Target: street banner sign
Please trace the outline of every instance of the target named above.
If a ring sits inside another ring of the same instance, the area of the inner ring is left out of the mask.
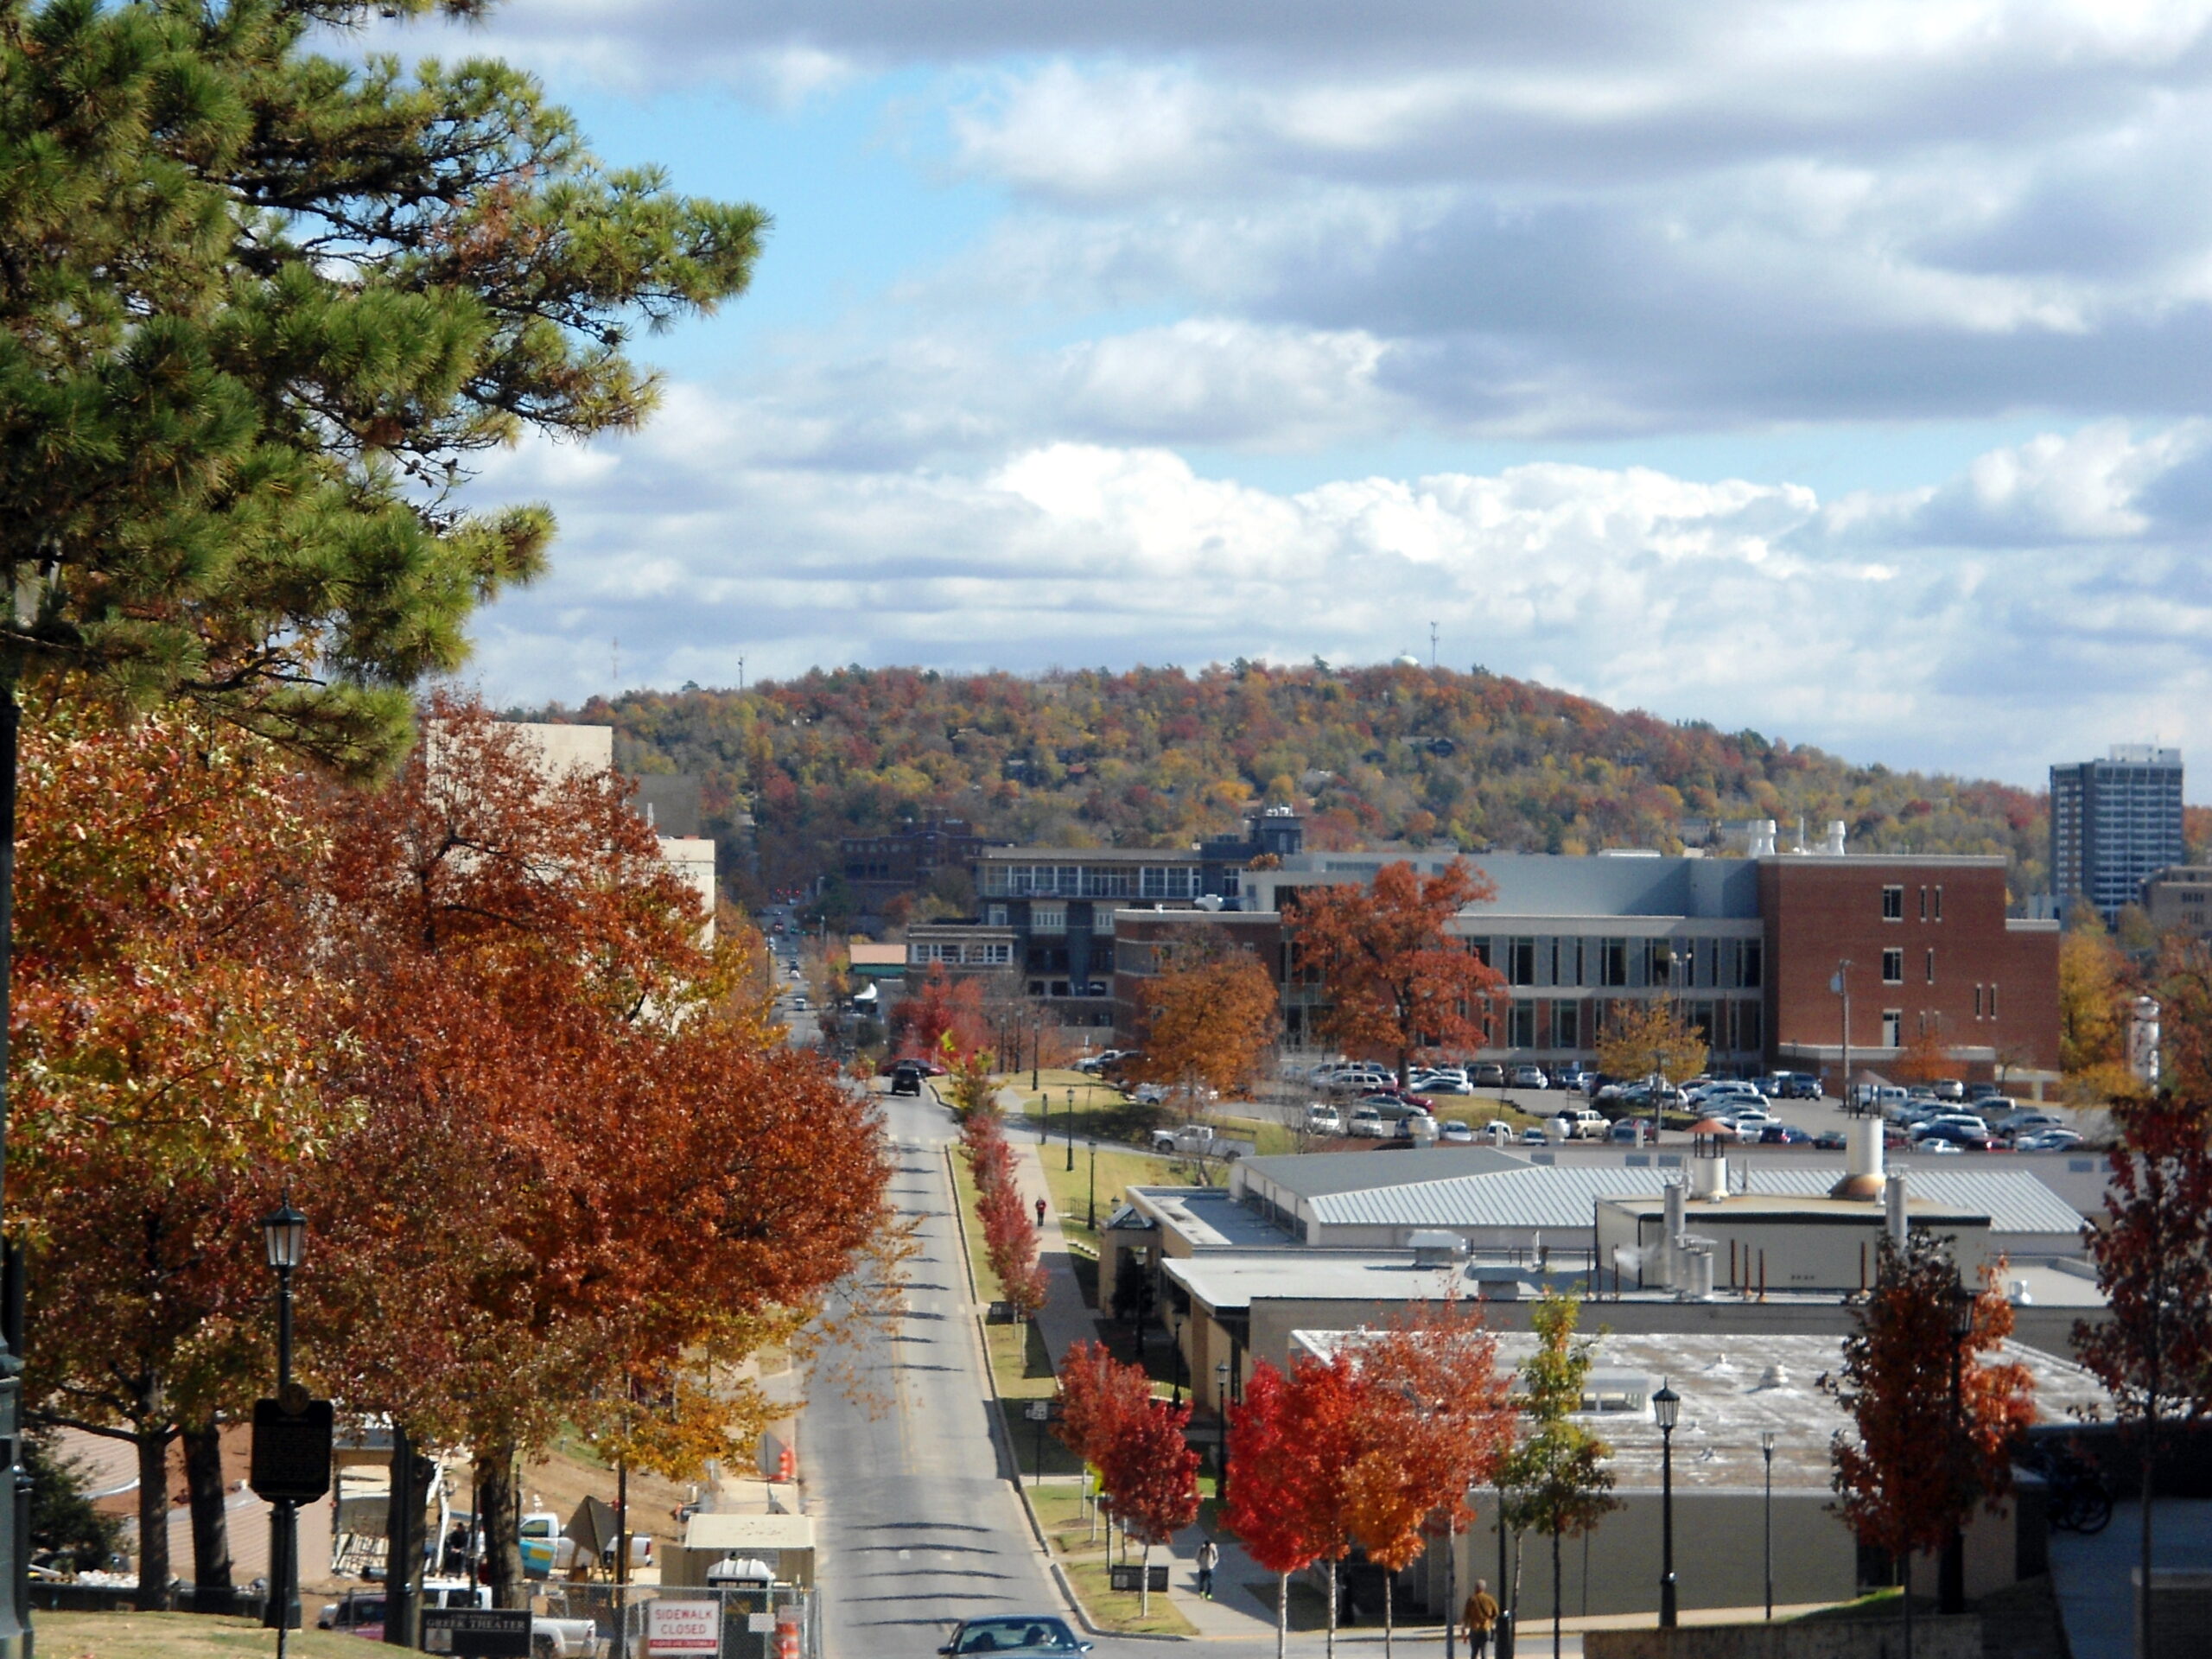
[[[716,1601],[682,1601],[659,1598],[647,1605],[647,1655],[652,1656],[715,1656],[720,1650],[719,1616],[721,1605]]]
[[[531,1615],[525,1610],[460,1609],[424,1609],[421,1614],[421,1650],[427,1653],[454,1656],[454,1659],[530,1659],[531,1649]]]
[[[298,1409],[287,1409],[287,1403],[273,1398],[257,1401],[253,1411],[249,1484],[257,1496],[270,1503],[311,1503],[329,1491],[334,1417],[330,1401],[298,1401]]]

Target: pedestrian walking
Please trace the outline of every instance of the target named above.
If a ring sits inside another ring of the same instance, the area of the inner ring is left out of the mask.
[[[1215,1570],[1218,1564],[1219,1554],[1217,1545],[1209,1537],[1202,1542],[1197,1553],[1198,1577],[1198,1591],[1203,1599],[1213,1599]]]
[[[1484,1659],[1491,1634],[1500,1611],[1499,1604],[1488,1592],[1486,1580],[1478,1579],[1463,1609],[1462,1620],[1465,1630],[1470,1659]]]
[[[1044,1198],[1040,1197],[1035,1200],[1034,1206],[1037,1226],[1041,1230],[1045,1224],[1047,1211],[1047,1203]]]

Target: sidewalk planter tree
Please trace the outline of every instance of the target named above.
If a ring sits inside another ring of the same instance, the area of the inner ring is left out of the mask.
[[[1109,1443],[1103,1448],[1102,1475],[1116,1516],[1141,1541],[1140,1605],[1142,1616],[1149,1613],[1148,1565],[1150,1548],[1170,1542],[1175,1532],[1192,1523],[1198,1511],[1197,1480],[1199,1456],[1185,1440],[1192,1408],[1152,1400],[1145,1408],[1115,1421]]]
[[[1491,1013],[1505,992],[1505,980],[1446,931],[1447,925],[1465,906],[1495,897],[1495,887],[1471,866],[1459,860],[1433,877],[1421,877],[1410,862],[1389,863],[1376,871],[1371,887],[1348,883],[1299,888],[1290,918],[1296,975],[1324,987],[1329,1002],[1320,1029],[1348,1052],[1389,1053],[1402,1081],[1408,1076],[1413,1051],[1426,1043],[1463,1051],[1484,1045]]]
[[[1540,1346],[1522,1369],[1522,1405],[1529,1424],[1521,1441],[1501,1463],[1498,1478],[1505,1492],[1500,1525],[1547,1535],[1551,1541],[1554,1654],[1560,1649],[1563,1611],[1561,1541],[1591,1532],[1620,1502],[1611,1495],[1614,1478],[1604,1465],[1612,1448],[1571,1419],[1580,1408],[1595,1344],[1574,1337],[1580,1304],[1571,1295],[1548,1293],[1531,1315]]]
[[[1916,1231],[1902,1250],[1886,1236],[1882,1240],[1876,1284],[1854,1315],[1858,1327],[1846,1340],[1842,1366],[1824,1385],[1853,1421],[1855,1434],[1839,1431],[1831,1446],[1837,1507],[1862,1543],[1896,1561],[1903,1580],[1906,1655],[1912,1652],[1911,1556],[1939,1548],[1980,1502],[1994,1502],[2010,1490],[2010,1442],[2032,1419],[2031,1377],[2024,1367],[2010,1363],[1983,1363],[1973,1357],[1998,1349],[2012,1326],[2012,1309],[1997,1288],[2001,1265],[1988,1275],[1961,1338],[1953,1336],[1951,1308],[1959,1278],[1946,1240]],[[1960,1402],[1955,1416],[1951,1378],[1955,1355],[1960,1363]]]
[[[2144,1649],[2152,1652],[2149,1577],[2152,1562],[2156,1475],[2165,1430],[2184,1428],[2212,1411],[2212,1109],[2202,1102],[2164,1096],[2116,1107],[2122,1140],[2109,1155],[2106,1224],[2087,1234],[2111,1316],[2106,1321],[2077,1323],[2073,1338],[2079,1357],[2109,1389],[2123,1421],[2135,1426],[2143,1471],[2139,1564],[2145,1592],[2139,1607]],[[2193,1035],[2192,1065],[2202,1057],[2202,1034]]]
[[[1103,1342],[1079,1342],[1071,1345],[1063,1358],[1057,1382],[1061,1410],[1051,1430],[1090,1471],[1099,1471],[1123,1423],[1150,1406],[1151,1381],[1141,1364],[1117,1362]]]
[[[1228,1408],[1230,1463],[1236,1471],[1223,1514],[1224,1523],[1255,1563],[1278,1575],[1277,1659],[1287,1652],[1288,1576],[1308,1567],[1320,1554],[1306,1514],[1295,1497],[1296,1484],[1306,1465],[1300,1425],[1294,1417],[1298,1402],[1290,1380],[1270,1362],[1255,1363],[1241,1401]]]

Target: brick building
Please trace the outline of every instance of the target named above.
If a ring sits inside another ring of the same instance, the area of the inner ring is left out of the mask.
[[[1670,998],[1706,1035],[1716,1075],[1779,1069],[1815,1071],[1840,1083],[1844,1049],[1843,998],[1829,988],[1841,964],[1851,1001],[1851,1066],[1883,1071],[1922,1030],[1935,1031],[1955,1075],[1967,1080],[2056,1074],[2058,1031],[2056,924],[2007,916],[2005,861],[1993,857],[1896,857],[1799,852],[1736,860],[1607,853],[1588,857],[1497,854],[1474,861],[1497,889],[1495,899],[1464,909],[1449,927],[1508,981],[1508,1002],[1483,1058],[1547,1065],[1592,1062],[1598,1033],[1614,1005]],[[1237,910],[1212,914],[1124,909],[1115,914],[1116,1026],[1134,1034],[1137,979],[1154,969],[1161,944],[1200,929],[1224,933],[1255,950],[1283,987],[1284,1040],[1293,1049],[1315,1045],[1327,989],[1289,983],[1281,906],[1286,888],[1371,879],[1377,868],[1408,855],[1374,852],[1302,855],[1247,874]],[[1410,861],[1431,874],[1452,855],[1421,853]]]
[[[844,837],[841,842],[842,874],[861,907],[872,911],[899,893],[918,892],[945,869],[967,870],[984,849],[1006,843],[977,835],[968,822],[957,818],[941,818],[911,824],[891,835]]]

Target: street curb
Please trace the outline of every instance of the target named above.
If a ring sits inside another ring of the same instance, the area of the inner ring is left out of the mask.
[[[1044,1558],[1049,1576],[1058,1587],[1075,1618],[1089,1634],[1121,1640],[1179,1642],[1196,1638],[1171,1634],[1124,1633],[1109,1630],[1096,1624],[1049,1543],[1024,1482],[1020,1478],[1018,1457],[1013,1454],[1013,1432],[989,1358],[987,1332],[982,1313],[973,1313],[970,1319],[970,1331],[976,1340],[995,1421],[1015,1470],[1013,1484],[1036,1548]],[[949,1146],[944,1150],[949,1181],[952,1182],[953,1205],[973,1304],[981,1305],[968,1232],[951,1164],[957,1150]]]

